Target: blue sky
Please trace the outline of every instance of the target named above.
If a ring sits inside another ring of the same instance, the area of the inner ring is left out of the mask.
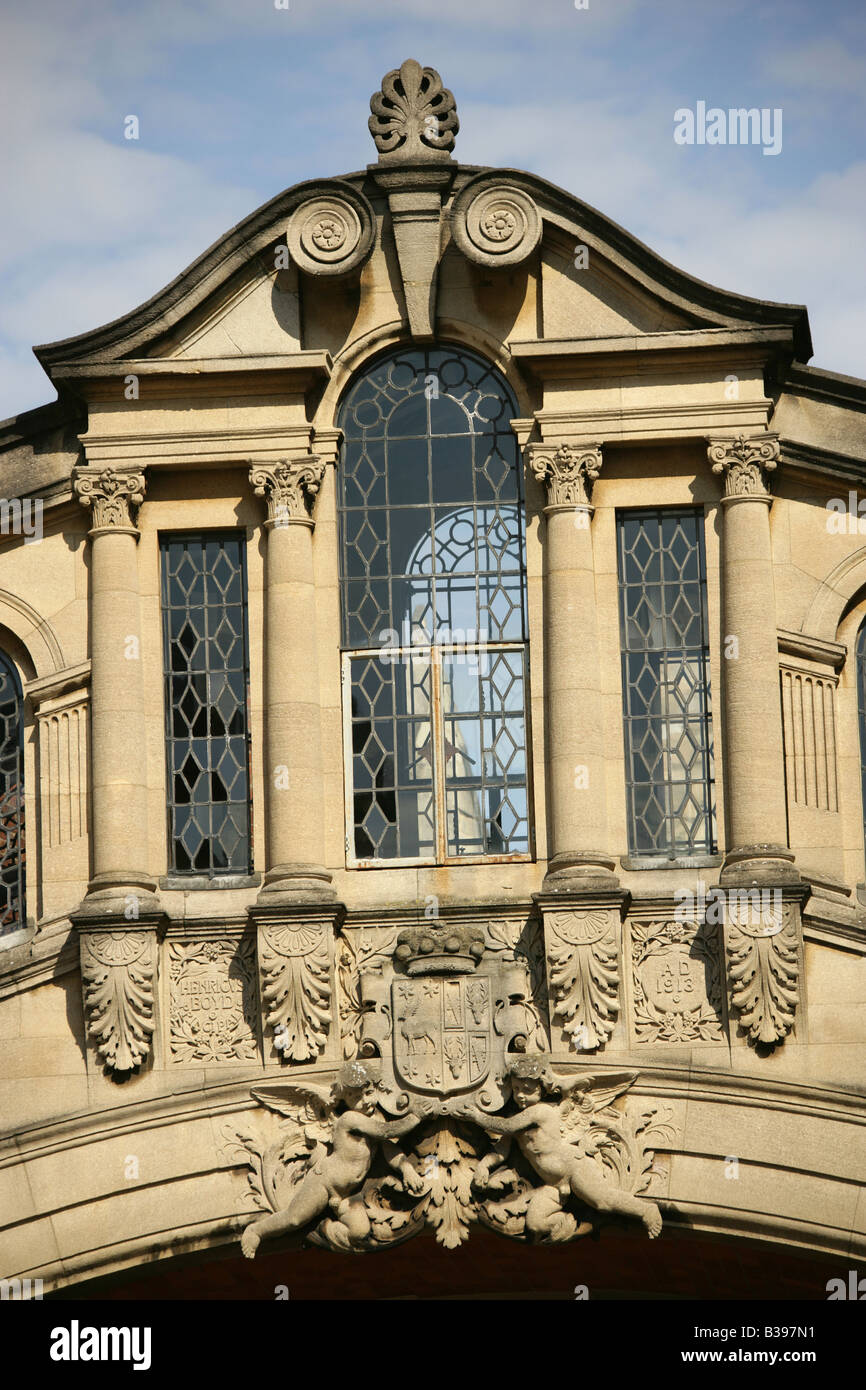
[[[289,0],[287,9],[256,0],[0,0],[0,168],[4,202],[0,222],[0,419],[54,398],[53,389],[32,355],[31,346],[85,331],[125,312],[157,291],[233,224],[295,181],[357,170],[376,157],[366,125],[369,98],[385,72],[409,56],[437,68],[456,97],[461,124],[455,154],[461,162],[526,168],[570,189],[684,269],[729,290],[808,305],[818,366],[866,378],[866,2],[854,0],[593,0],[581,11],[570,0]],[[700,101],[710,106],[782,108],[784,141],[778,157],[763,156],[759,146],[682,146],[673,142],[674,111]],[[124,139],[124,118],[138,116],[140,140]]]

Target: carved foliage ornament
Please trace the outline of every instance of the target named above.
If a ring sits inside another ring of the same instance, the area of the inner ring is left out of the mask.
[[[546,484],[549,506],[590,506],[592,486],[599,475],[602,467],[601,447],[596,445],[573,446],[564,444],[555,449],[549,446],[529,445],[529,452],[532,471],[537,480]]]
[[[255,949],[253,939],[246,937],[240,940],[169,942],[169,959],[171,1001],[170,1012],[170,1053],[173,1063],[216,1063],[256,1059],[258,1054]]]
[[[299,1062],[315,1061],[325,1047],[331,1016],[331,992],[329,942],[331,926],[329,921],[303,920],[298,922],[263,925],[259,926],[259,956],[263,979],[263,1000],[267,1009],[266,1022],[275,1031],[275,1043],[284,1061]]]
[[[282,1118],[277,1136],[227,1126],[225,1157],[230,1164],[249,1166],[250,1196],[261,1214],[243,1233],[243,1254],[254,1257],[262,1238],[287,1235],[335,1250],[364,1251],[387,1248],[431,1226],[446,1249],[460,1245],[476,1223],[513,1238],[553,1244],[587,1234],[598,1226],[602,1213],[641,1221],[650,1238],[660,1233],[663,1218],[647,1192],[654,1176],[652,1143],[671,1148],[675,1132],[655,1108],[631,1115],[616,1103],[635,1082],[635,1072],[554,1074],[544,1057],[526,1056],[511,1062],[509,1114],[481,1113],[471,1097],[426,1105],[392,1119],[375,1062],[346,1062],[329,1089],[301,1081],[254,1089],[253,1098]]]
[[[606,909],[583,911],[560,911],[544,913],[544,927],[547,946],[548,968],[554,1013],[574,1039],[575,1047],[581,1050],[592,1050],[604,1044],[612,1033],[618,1012],[619,958],[617,935],[618,912]]]
[[[81,934],[80,953],[85,1011],[90,1035],[96,1039],[99,1052],[110,1070],[127,1073],[144,1061],[149,1053],[154,1025],[155,936],[152,932],[122,930],[111,932],[87,932]]]
[[[451,92],[443,87],[440,75],[430,67],[422,67],[417,61],[410,59],[384,77],[381,90],[372,96],[370,102],[371,114],[368,124],[381,160],[383,156],[408,161],[429,161],[449,158],[459,126],[455,100]]]
[[[268,511],[267,525],[280,527],[296,522],[311,524],[312,504],[324,478],[325,466],[315,455],[306,454],[293,459],[282,460],[272,465],[257,465],[250,470],[250,481],[257,495],[266,497]]]
[[[92,509],[94,530],[108,528],[126,530],[135,530],[135,519],[137,508],[143,501],[146,487],[144,474],[136,470],[117,470],[113,468],[99,469],[78,469],[72,474],[75,491],[82,505]]]
[[[740,1023],[753,1043],[771,1046],[783,1041],[793,1026],[798,1002],[799,957],[796,907],[787,903],[774,914],[768,914],[742,902],[726,909],[726,933],[728,968],[732,1002],[739,1015]]]
[[[721,955],[718,928],[671,920],[631,924],[635,1035],[639,1043],[681,1043],[722,1041],[724,1037],[722,1008]]]
[[[534,201],[522,190],[509,184],[498,182],[478,188],[474,180],[454,201],[451,224],[455,242],[469,260],[488,266],[513,266],[525,260],[539,243],[542,228],[541,219]]]
[[[736,438],[711,442],[708,448],[708,455],[713,473],[724,476],[725,497],[741,497],[746,496],[765,497],[769,495],[768,475],[777,468],[780,451],[778,438],[774,436],[765,436],[749,439],[741,435]]]

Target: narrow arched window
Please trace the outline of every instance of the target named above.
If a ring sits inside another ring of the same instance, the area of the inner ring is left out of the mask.
[[[347,757],[347,852],[351,862],[404,861],[442,863],[474,857],[528,856],[531,850],[527,753],[527,643],[522,480],[517,443],[510,424],[518,407],[502,375],[475,354],[450,347],[388,352],[352,384],[339,415],[344,437],[340,482],[341,566],[344,710]]]
[[[864,848],[866,848],[866,621],[858,632],[856,647],[856,657],[858,704],[862,806],[864,837]]]
[[[25,898],[24,781],[23,744],[22,693],[17,672],[10,659],[0,652],[0,935],[14,931],[24,926],[26,921]]]

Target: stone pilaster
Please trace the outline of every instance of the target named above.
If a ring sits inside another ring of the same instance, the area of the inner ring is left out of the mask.
[[[771,882],[797,879],[788,843],[784,772],[784,755],[773,568],[769,516],[772,499],[768,479],[778,465],[779,445],[775,435],[710,440],[708,454],[713,469],[724,481],[722,568],[721,580],[724,629],[724,759],[727,817],[727,857],[721,878],[739,882]]]
[[[603,714],[591,525],[593,485],[602,467],[601,448],[595,444],[528,445],[530,469],[547,490],[544,579],[544,687],[549,815],[549,867],[545,890],[615,887],[614,860],[607,851],[607,824],[603,743]]]
[[[308,451],[275,464],[253,466],[249,477],[256,493],[267,501],[267,550],[265,570],[265,757],[267,869],[262,894],[270,901],[275,894],[307,900],[333,897],[330,873],[320,864],[324,830],[321,732],[312,541],[314,501],[324,476],[325,463]]]

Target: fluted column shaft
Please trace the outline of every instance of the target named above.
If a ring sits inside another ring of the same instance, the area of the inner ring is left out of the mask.
[[[331,876],[321,864],[324,829],[323,775],[312,536],[313,530],[312,503],[324,474],[324,465],[310,453],[277,464],[252,468],[250,478],[257,493],[266,497],[268,506],[265,581],[265,754],[267,871],[263,893],[308,897],[332,896]]]

